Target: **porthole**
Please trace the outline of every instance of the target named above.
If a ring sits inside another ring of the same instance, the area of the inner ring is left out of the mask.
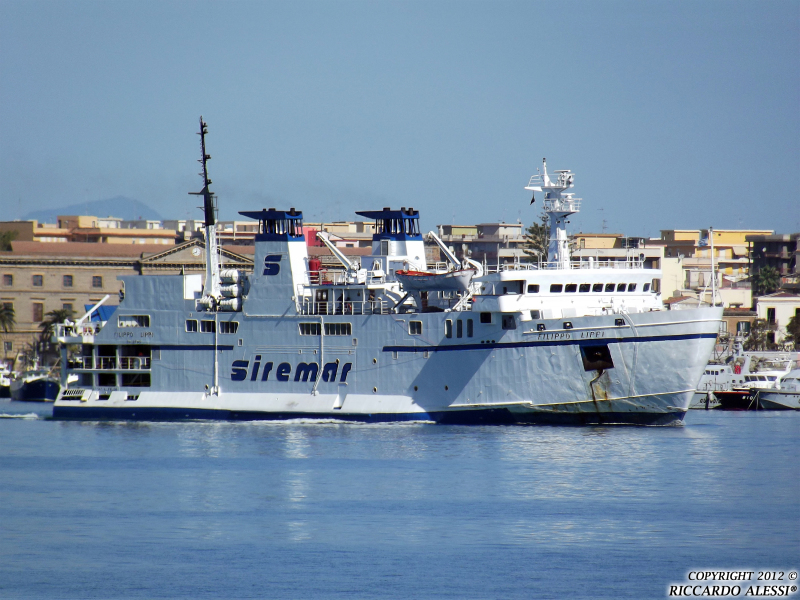
[[[418,386],[414,386],[414,391],[418,391]]]
[[[377,387],[373,387],[373,393],[377,393]]]
[[[444,387],[445,391],[449,390],[449,388],[446,384]]]
[[[377,364],[377,358],[373,358],[372,362],[374,363],[372,364]]]

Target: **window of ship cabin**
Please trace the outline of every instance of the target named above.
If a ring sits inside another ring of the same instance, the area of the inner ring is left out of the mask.
[[[502,329],[507,330],[512,330],[516,329],[516,321],[514,315],[503,315],[502,320]]]
[[[189,332],[197,332],[198,328],[198,321],[193,319],[190,319],[186,320],[186,331]]]
[[[409,321],[409,328],[408,330],[410,335],[422,335],[422,321]]]
[[[591,284],[585,283],[584,284],[580,284],[579,288],[579,292],[583,293],[590,292],[591,286]]]
[[[571,322],[567,321],[563,322],[563,327],[565,330],[574,328],[573,327],[573,325]]]
[[[618,292],[622,292],[626,291],[627,284],[621,283],[617,285],[617,287],[616,291]]]
[[[463,336],[463,320],[460,319],[456,321],[456,337],[458,338],[462,338]]]
[[[102,276],[92,276],[92,287],[95,288],[102,288],[103,286],[103,280]]]
[[[216,325],[215,321],[211,320],[201,320],[200,322],[201,328],[201,332],[206,333],[214,333],[216,330]]]
[[[389,240],[380,240],[380,254],[384,256],[388,256],[389,254]]]
[[[446,338],[452,338],[453,332],[452,320],[446,320],[445,323],[445,334]]]
[[[118,327],[122,328],[131,327],[150,327],[150,319],[149,315],[126,315],[118,317]]]
[[[351,324],[349,323],[325,323],[325,336],[348,336],[352,335]]]
[[[537,320],[541,318],[541,312],[538,310],[531,310],[530,312],[532,320]]]
[[[538,293],[539,291],[539,285],[537,284],[528,284],[527,289],[527,293],[531,294],[532,293]]]
[[[121,376],[121,385],[125,387],[151,387],[151,377],[150,373],[123,373]]]
[[[316,336],[320,335],[321,329],[320,323],[299,323],[299,329],[300,335],[305,336]]]
[[[545,324],[541,323],[538,323],[537,326],[537,331],[545,331],[546,329],[546,328]]]
[[[770,381],[774,381],[778,378],[775,376],[767,376],[767,380]]]
[[[643,287],[643,292],[648,292],[650,288],[650,283],[645,283]]]
[[[219,323],[220,329],[220,334],[234,334],[237,332],[239,323],[236,321],[232,321],[226,322],[224,321]]]
[[[3,277],[3,286],[10,287],[8,286],[13,286],[13,275],[11,274],[4,274]]]
[[[558,293],[562,292],[563,287],[562,284],[551,284],[550,289],[550,293]]]
[[[657,293],[659,289],[659,284],[660,280],[658,279],[653,279],[652,281],[651,290],[653,293]]]
[[[635,283],[629,283],[628,286],[627,291],[630,292],[635,292],[637,287],[637,284]]]
[[[97,377],[98,379],[98,387],[116,387],[117,383],[116,373],[98,373]]]
[[[577,291],[577,284],[566,284],[564,292],[568,293],[573,293]]]
[[[467,319],[467,337],[473,337],[474,332],[473,321],[472,319]]]
[[[524,287],[524,281],[505,281],[501,283],[502,287],[502,295],[509,295],[522,294]]]
[[[597,283],[592,286],[592,292],[599,293],[603,291],[603,284],[601,283]]]
[[[41,275],[33,275],[32,278],[32,285],[35,287],[42,287],[43,285],[43,276]]]
[[[488,312],[481,312],[480,315],[480,323],[485,324],[491,324],[492,322],[492,313]]]
[[[71,275],[63,275],[62,278],[62,283],[63,287],[73,287],[73,276]]]
[[[605,293],[614,292],[615,288],[615,284],[611,283],[605,285]]]

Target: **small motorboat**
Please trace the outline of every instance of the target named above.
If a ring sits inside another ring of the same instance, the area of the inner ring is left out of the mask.
[[[759,402],[762,410],[800,410],[800,369],[795,369],[785,376],[772,388],[763,389],[759,390]]]

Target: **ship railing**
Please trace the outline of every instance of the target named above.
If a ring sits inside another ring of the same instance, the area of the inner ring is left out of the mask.
[[[151,361],[150,357],[121,357],[118,359],[114,357],[99,357],[95,358],[90,356],[77,356],[70,359],[67,364],[68,368],[72,370],[125,370],[138,371],[151,369]]]
[[[563,198],[545,199],[544,202],[544,210],[550,212],[568,212],[570,213],[579,212],[582,201],[580,198],[575,198],[561,197]]]
[[[565,265],[557,262],[551,262],[539,264],[525,263],[512,263],[497,265],[487,265],[483,268],[485,273],[495,273],[507,271],[532,270],[575,270],[598,269],[640,269],[644,268],[644,262],[638,259],[632,260],[590,260],[584,259],[577,261],[571,261]]]
[[[150,357],[120,357],[119,362],[119,368],[122,370],[149,370],[151,367]]]
[[[384,300],[361,300],[353,301],[349,300],[325,301],[318,301],[306,298],[302,301],[301,310],[301,314],[308,315],[358,315],[389,314],[390,310],[389,303]]]

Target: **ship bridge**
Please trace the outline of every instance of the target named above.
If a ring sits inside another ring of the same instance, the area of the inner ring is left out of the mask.
[[[301,211],[296,211],[294,207],[287,211],[282,211],[271,208],[260,211],[240,211],[239,214],[245,217],[259,221],[259,229],[254,241],[305,241],[302,226],[303,215]]]

